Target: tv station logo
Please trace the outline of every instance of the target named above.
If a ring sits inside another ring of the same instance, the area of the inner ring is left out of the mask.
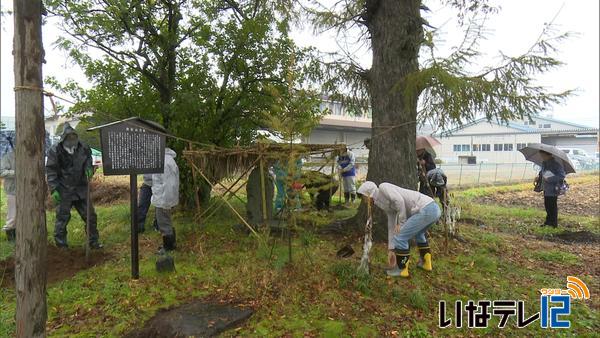
[[[454,317],[447,317],[447,305],[445,300],[439,301],[438,324],[439,328],[449,328],[453,326],[457,328],[467,327],[472,328],[487,328],[493,315],[499,318],[498,328],[505,328],[512,316],[516,322],[516,328],[524,328],[539,320],[541,328],[571,328],[571,323],[568,317],[571,313],[571,302],[576,299],[587,300],[591,297],[589,289],[581,279],[573,276],[567,276],[566,289],[544,288],[540,290],[540,311],[530,315],[526,314],[524,300],[480,300],[476,301],[470,300],[463,304],[462,300],[457,300],[454,305]]]

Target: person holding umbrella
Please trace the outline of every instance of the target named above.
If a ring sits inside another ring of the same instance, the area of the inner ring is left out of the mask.
[[[519,150],[524,155],[526,159],[541,166],[541,169],[537,179],[541,180],[541,184],[544,194],[544,204],[546,212],[546,221],[540,226],[547,226],[558,227],[558,212],[557,201],[561,186],[564,182],[566,174],[575,172],[573,165],[567,156],[562,150],[550,145],[536,143]]]
[[[546,214],[546,221],[540,226],[547,226],[558,227],[558,209],[557,204],[559,185],[563,183],[566,175],[562,164],[554,158],[552,154],[543,150],[540,151],[540,155],[543,159],[541,171],[541,178],[543,181],[544,203]]]

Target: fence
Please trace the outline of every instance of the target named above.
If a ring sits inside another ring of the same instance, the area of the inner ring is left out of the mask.
[[[438,167],[442,169],[448,178],[448,186],[453,188],[483,185],[508,184],[522,182],[532,182],[539,171],[539,167],[531,163],[481,163],[476,165],[464,164],[438,164]],[[359,180],[364,180],[368,171],[368,163],[365,161],[357,161],[357,165],[358,171],[357,175]],[[307,169],[318,169],[319,167],[315,162],[304,167]],[[589,168],[576,170],[578,173],[589,172],[598,169]],[[331,169],[323,169],[323,172],[329,173]]]

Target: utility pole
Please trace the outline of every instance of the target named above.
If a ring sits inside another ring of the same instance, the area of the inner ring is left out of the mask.
[[[42,38],[42,17],[43,7],[41,0],[13,0],[14,20],[14,55],[16,134],[16,200],[17,204],[15,262],[16,312],[16,337],[45,337],[45,329],[47,317],[46,290],[46,278],[47,237],[45,207],[46,189],[44,166],[44,150],[45,132],[43,116],[43,96],[42,65],[44,57]]]

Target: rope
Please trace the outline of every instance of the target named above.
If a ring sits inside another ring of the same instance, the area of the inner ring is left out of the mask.
[[[220,147],[212,144],[208,144],[192,140],[186,139],[175,135],[159,132],[161,131],[156,131],[157,134],[184,142],[191,143],[203,147],[210,147],[216,150],[225,150],[230,148]],[[54,97],[74,105],[76,102],[55,94],[40,87],[26,86],[15,86],[14,91],[23,90],[33,90],[42,92],[45,96]],[[372,128],[381,129],[385,128],[385,130],[372,136],[371,139],[375,139],[397,128],[403,127],[412,124],[416,124],[416,121],[409,121],[400,124],[389,126],[378,126]],[[108,113],[96,111],[92,112],[116,120],[120,120],[120,119]],[[357,142],[346,145],[349,148],[362,143],[365,141],[357,141]],[[136,125],[128,121],[123,121],[135,127]]]

